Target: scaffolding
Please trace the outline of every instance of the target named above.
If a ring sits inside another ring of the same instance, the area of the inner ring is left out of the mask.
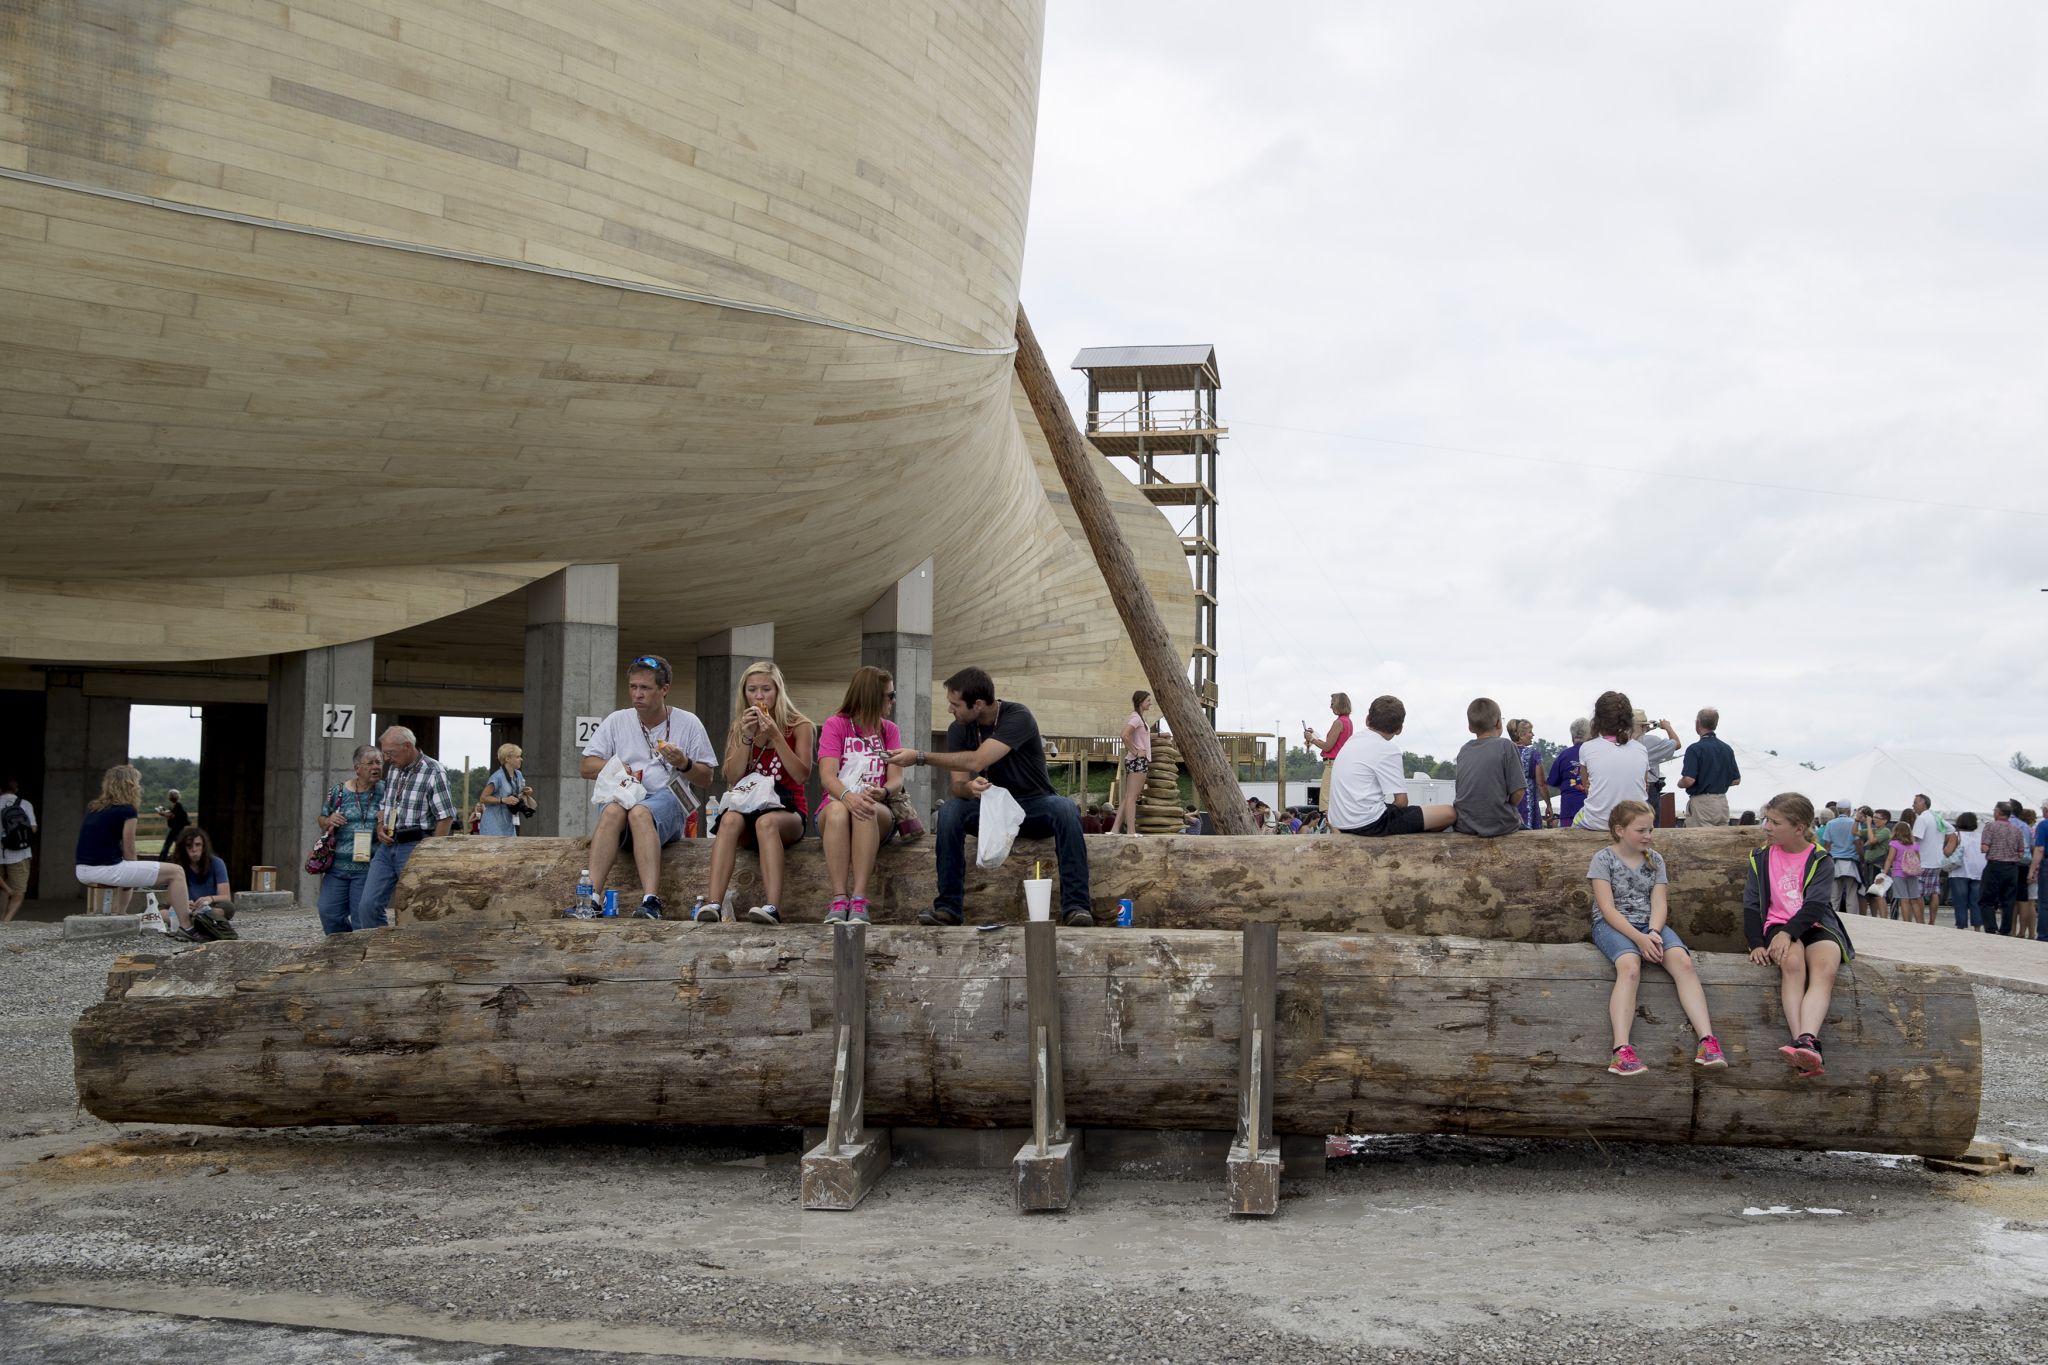
[[[1214,347],[1206,344],[1087,348],[1079,353],[1071,366],[1088,376],[1087,436],[1106,457],[1134,462],[1134,482],[1147,498],[1173,519],[1173,509],[1185,509],[1185,519],[1177,528],[1191,569],[1196,599],[1195,639],[1189,663],[1189,678],[1209,719],[1214,722],[1219,692],[1216,683],[1219,542],[1216,456],[1227,429],[1218,424],[1217,401],[1220,378]]]

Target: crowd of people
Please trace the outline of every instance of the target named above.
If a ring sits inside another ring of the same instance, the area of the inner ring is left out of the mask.
[[[1064,925],[1091,926],[1088,858],[1078,803],[1054,790],[1038,725],[1028,707],[998,698],[986,671],[963,668],[943,684],[951,722],[940,750],[907,746],[893,719],[895,680],[878,667],[856,669],[837,711],[819,725],[795,707],[778,666],[765,660],[746,669],[720,752],[699,717],[667,702],[674,674],[664,658],[643,654],[627,666],[628,705],[603,718],[582,750],[580,772],[605,795],[590,844],[589,888],[565,913],[584,920],[605,914],[601,892],[619,855],[630,857],[639,895],[634,915],[665,919],[661,849],[685,835],[701,791],[721,778],[729,790],[715,818],[707,879],[688,916],[697,924],[741,918],[727,899],[741,849],[757,852],[763,900],[743,913],[751,923],[779,925],[788,860],[816,832],[832,890],[826,922],[869,923],[868,889],[879,850],[917,819],[902,795],[907,773],[930,766],[948,779],[936,820],[936,895],[918,922],[954,926],[965,921],[965,838],[979,832],[986,795],[1000,787],[1021,815],[1016,834],[1053,839]],[[1374,698],[1357,728],[1345,693],[1331,695],[1335,721],[1323,736],[1304,726],[1304,741],[1326,759],[1322,807],[1281,817],[1255,798],[1250,808],[1261,827],[1369,838],[1448,831],[1492,839],[1558,825],[1608,834],[1588,862],[1592,941],[1612,965],[1610,1073],[1629,1077],[1648,1069],[1631,1042],[1644,963],[1668,972],[1696,1039],[1695,1064],[1726,1065],[1689,949],[1670,925],[1669,878],[1653,839],[1664,764],[1684,753],[1677,785],[1688,794],[1687,825],[1726,825],[1741,770],[1711,707],[1697,713],[1691,745],[1611,690],[1572,729],[1572,744],[1544,766],[1530,725],[1483,696],[1469,702],[1451,804],[1411,804],[1403,771],[1404,703],[1392,695]],[[1805,796],[1784,792],[1762,804],[1764,844],[1745,855],[1744,928],[1752,962],[1778,971],[1788,1040],[1779,1050],[1800,1077],[1823,1074],[1822,1030],[1838,968],[1853,955],[1845,918],[1857,914],[1931,924],[1945,894],[1959,930],[2048,938],[2035,906],[2048,881],[2048,821],[2016,800],[1948,822],[1922,793],[1900,812],[1830,803],[1818,816]],[[355,751],[352,773],[327,790],[308,869],[322,874],[317,913],[327,934],[381,927],[405,864],[425,840],[449,834],[458,814],[445,770],[404,726]],[[126,763],[108,769],[80,829],[74,872],[84,886],[167,893],[171,937],[198,940],[233,936],[229,873],[206,832],[187,818],[172,827],[155,861],[136,856],[140,772]],[[501,745],[476,813],[479,832],[511,837],[537,806],[518,745]],[[0,781],[0,878],[9,919],[19,907],[35,813],[11,779]],[[1137,691],[1123,731],[1125,796],[1113,828],[1135,831],[1133,799],[1151,764],[1150,694]],[[814,816],[806,788],[815,774],[822,795]]]

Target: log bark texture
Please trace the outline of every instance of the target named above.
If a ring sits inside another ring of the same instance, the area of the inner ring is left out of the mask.
[[[1461,935],[1521,942],[1580,943],[1590,940],[1591,902],[1584,875],[1593,852],[1608,841],[1604,834],[1549,830],[1489,840],[1444,833],[1372,840],[1348,836],[1087,836],[1092,906],[1098,924],[1110,924],[1120,897],[1135,900],[1139,928],[1233,928],[1245,922],[1272,921],[1297,930]],[[583,840],[449,838],[424,842],[406,867],[392,906],[400,924],[478,917],[528,921],[556,918],[572,900],[577,872],[589,862]],[[1757,840],[1756,830],[1730,828],[1658,831],[1670,881],[1671,925],[1689,945],[1702,951],[1741,951],[1742,862]],[[877,922],[907,924],[932,901],[935,885],[933,843],[928,839],[882,849],[869,893]],[[1021,883],[1037,860],[1056,877],[1050,840],[1019,840],[1004,866],[985,872],[975,867],[970,840],[966,882],[968,918],[975,922],[1024,919]],[[821,922],[831,894],[815,841],[806,840],[789,855],[780,906],[785,923]],[[683,917],[707,878],[710,841],[684,839],[664,851],[662,885],[671,916]],[[743,852],[727,903],[744,906],[761,902],[755,855]],[[612,885],[638,888],[627,858],[613,872]]]
[[[1021,306],[1017,313],[1015,371],[1038,420],[1081,525],[1140,664],[1181,751],[1184,762],[1220,834],[1248,835],[1254,832],[1237,778],[1188,678],[1186,661],[1176,654],[1166,626],[1120,529],[1086,447]]]
[[[826,929],[619,923],[452,924],[341,935],[299,951],[253,942],[216,944],[121,971],[73,1029],[82,1104],[101,1119],[255,1126],[318,1124],[823,1123],[830,1104],[833,1011],[832,938]],[[1272,1120],[1278,1133],[1439,1132],[1954,1154],[1966,1150],[1976,1128],[1981,1038],[1972,986],[1957,970],[1860,960],[1843,970],[1826,1030],[1827,1076],[1799,1081],[1774,1052],[1784,1036],[1775,973],[1738,957],[1703,955],[1699,967],[1730,1066],[1698,1069],[1669,978],[1646,972],[1634,1042],[1652,1070],[1631,1080],[1607,1075],[1609,966],[1592,945],[1540,946],[1457,938],[1286,934],[1279,937]],[[1058,935],[1066,1110],[1073,1126],[1230,1129],[1238,1116],[1241,935],[1223,932],[1077,932]],[[1031,1118],[1024,935],[876,927],[867,938],[866,1122],[874,1126],[1025,1126]]]

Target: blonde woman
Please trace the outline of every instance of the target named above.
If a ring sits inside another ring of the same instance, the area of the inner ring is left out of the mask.
[[[1152,736],[1145,714],[1152,706],[1151,693],[1141,689],[1132,693],[1132,712],[1124,723],[1122,738],[1124,752],[1121,797],[1118,814],[1108,832],[1137,834],[1136,811],[1139,795],[1145,784],[1150,765]]]
[[[902,747],[900,732],[890,716],[897,695],[892,675],[874,666],[861,666],[852,677],[839,710],[822,724],[818,748],[819,775],[825,793],[819,815],[820,833],[833,896],[824,920],[828,923],[870,923],[867,890],[879,848],[893,837],[895,824],[887,793],[902,790],[903,769],[888,764],[886,754]]]
[[[1354,732],[1354,724],[1351,718],[1352,705],[1347,693],[1340,692],[1331,694],[1329,704],[1335,718],[1326,735],[1319,740],[1305,724],[1303,731],[1305,746],[1320,752],[1324,760],[1321,776],[1320,797],[1322,810],[1328,810],[1333,790],[1334,761]]]
[[[498,767],[491,773],[480,798],[481,815],[478,833],[487,836],[517,836],[523,812],[522,799],[531,796],[532,790],[522,777],[523,752],[520,747],[509,742],[499,746],[497,751]]]
[[[140,772],[130,765],[115,765],[104,773],[99,796],[90,804],[77,840],[74,873],[81,885],[120,888],[117,909],[125,910],[129,893],[136,889],[168,890],[175,913],[175,926],[168,932],[181,941],[201,941],[191,934],[192,916],[185,878],[177,864],[136,859],[135,839],[141,790]]]
[[[778,925],[786,848],[803,838],[808,810],[806,788],[815,753],[816,726],[790,703],[782,674],[773,662],[762,661],[751,664],[742,676],[740,692],[726,742],[722,776],[729,785],[754,772],[767,776],[782,804],[751,812],[724,811],[717,822],[706,897],[692,915],[699,924],[737,917],[724,914],[723,903],[742,846],[757,848],[765,903],[747,910],[748,919],[759,924]]]

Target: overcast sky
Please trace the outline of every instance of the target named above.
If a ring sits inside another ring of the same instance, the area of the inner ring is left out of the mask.
[[[1554,739],[1609,686],[1680,725],[1712,703],[1734,742],[1824,763],[1878,745],[2048,755],[2048,222],[2048,8],[2030,3],[1249,5],[1056,2],[1049,18],[1024,298],[1057,369],[1083,345],[1212,341],[1223,373],[1221,724],[1250,730],[1328,721],[1328,692],[1404,697],[1408,747],[1447,756],[1463,741],[1464,703],[1486,693]]]

